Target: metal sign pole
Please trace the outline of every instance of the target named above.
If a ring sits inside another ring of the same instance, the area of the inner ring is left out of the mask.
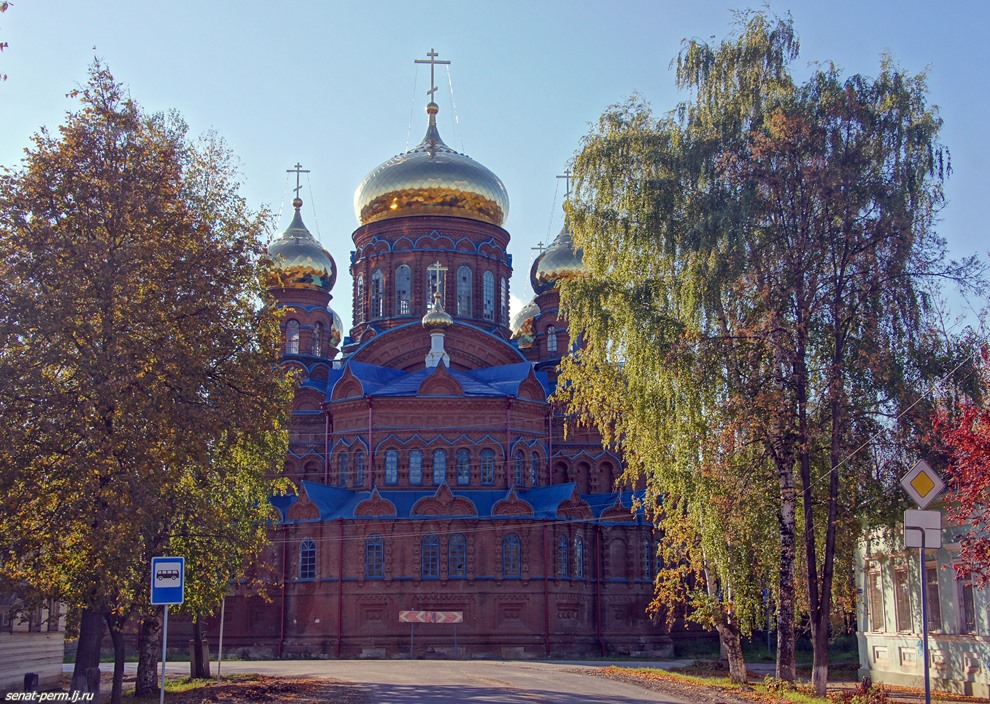
[[[225,613],[225,605],[226,597],[225,595],[222,602],[221,611],[219,633],[218,655],[217,672],[217,678],[221,680],[222,654]]]
[[[164,614],[162,634],[162,647],[161,670],[160,704],[164,704],[165,688],[165,674],[167,650],[166,648],[167,642],[168,610],[168,606],[167,603],[164,607]]]
[[[926,531],[922,530],[921,548],[919,550],[919,555],[921,586],[923,641],[924,673],[925,704],[931,704],[929,651],[928,636],[929,625],[928,618],[927,591],[925,561],[925,536]]]

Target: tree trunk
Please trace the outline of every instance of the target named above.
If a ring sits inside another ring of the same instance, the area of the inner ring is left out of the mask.
[[[135,697],[147,697],[159,694],[158,669],[159,665],[162,631],[162,624],[160,616],[161,609],[158,609],[154,615],[143,619],[140,627],[138,641],[138,662],[135,691]]]
[[[728,660],[730,681],[734,683],[743,684],[747,683],[747,671],[742,649],[740,630],[731,616],[725,615],[716,626],[722,649]]]
[[[779,530],[781,554],[777,601],[778,606],[776,678],[793,683],[796,677],[795,649],[796,645],[795,628],[795,575],[796,545],[796,493],[792,471],[794,467],[786,456],[778,465],[778,476],[781,494],[781,511],[779,517]]]
[[[80,618],[80,627],[75,660],[71,684],[72,691],[87,692],[86,679],[86,671],[90,668],[99,668],[101,647],[105,626],[102,614],[94,610],[86,608],[82,612]]]
[[[208,678],[208,664],[204,659],[205,653],[202,646],[203,634],[202,624],[198,617],[193,620],[193,677],[203,679]]]
[[[123,624],[117,615],[105,614],[114,650],[114,664],[111,697],[111,704],[121,704],[122,698],[124,670],[125,666],[125,641],[122,629]]]

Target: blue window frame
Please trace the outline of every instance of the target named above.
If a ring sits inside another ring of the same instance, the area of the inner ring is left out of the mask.
[[[398,462],[399,454],[397,450],[393,449],[388,449],[385,454],[385,483],[388,485],[394,485],[398,483]]]
[[[585,556],[584,551],[584,542],[582,537],[578,536],[574,540],[574,576],[577,578],[584,578],[585,574],[585,567],[584,560]]]
[[[454,534],[450,536],[448,547],[448,577],[452,579],[466,578],[466,541],[464,536],[460,534]]]
[[[494,483],[494,451],[490,449],[486,449],[481,451],[481,463],[480,480],[483,485],[490,485]]]
[[[411,450],[409,457],[409,480],[411,485],[421,485],[423,480],[422,473],[422,451],[418,450]]]
[[[432,534],[428,534],[422,538],[421,547],[421,577],[424,579],[434,579],[439,578],[439,541],[436,535]]]
[[[521,544],[518,535],[511,533],[503,536],[502,547],[503,578],[519,578],[521,575]]]
[[[354,486],[362,486],[365,482],[365,460],[364,453],[359,451],[355,453]]]
[[[437,449],[433,453],[433,484],[438,486],[442,484],[446,481],[447,461],[446,451]]]
[[[384,577],[384,542],[382,536],[377,534],[373,534],[366,539],[365,554],[365,574],[366,578],[376,579]]]
[[[458,485],[466,485],[470,483],[470,451],[466,449],[461,449],[457,451],[456,460],[456,473]]]
[[[514,486],[521,487],[524,483],[524,457],[522,451],[517,451],[514,456]]]
[[[299,580],[311,580],[316,578],[316,544],[311,538],[305,538],[300,545],[299,558]]]
[[[300,350],[300,326],[299,321],[293,320],[288,320],[285,327],[286,333],[286,345],[285,350],[286,354],[299,354]]]
[[[641,565],[642,579],[645,581],[652,581],[653,577],[652,568],[654,554],[651,549],[652,545],[651,541],[647,539],[642,541],[642,550]]]
[[[556,561],[556,570],[558,578],[565,578],[569,577],[569,563],[570,541],[566,535],[560,535],[557,540]]]

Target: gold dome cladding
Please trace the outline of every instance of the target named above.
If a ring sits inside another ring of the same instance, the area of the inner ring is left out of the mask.
[[[417,215],[435,215],[468,218],[502,226],[508,213],[508,196],[504,185],[494,173],[469,157],[450,149],[441,139],[435,123],[436,105],[431,102],[426,109],[430,116],[427,132],[421,143],[411,150],[390,159],[369,173],[356,190],[354,204],[356,217],[362,225],[386,219]]]
[[[548,248],[539,258],[531,273],[531,282],[536,290],[540,284],[544,287],[548,284],[552,286],[561,280],[580,275],[584,272],[583,263],[583,249],[575,249],[571,235],[565,224],[561,231]]]
[[[274,263],[265,279],[265,285],[269,288],[302,289],[310,289],[330,292],[335,282],[337,273],[335,263],[331,256],[313,237],[303,223],[300,213],[302,201],[297,198],[293,202],[295,213],[289,228],[268,247],[268,253]]]

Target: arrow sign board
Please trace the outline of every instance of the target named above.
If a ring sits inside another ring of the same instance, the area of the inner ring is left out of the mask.
[[[152,559],[151,580],[151,605],[174,605],[181,604],[184,600],[184,568],[185,564],[184,557],[156,557]]]
[[[399,616],[400,622],[421,623],[459,623],[463,622],[463,612],[446,611],[400,611]]]
[[[924,460],[920,460],[901,480],[901,485],[921,509],[925,509],[942,491],[945,487],[944,482]]]
[[[922,548],[922,534],[924,534],[924,548],[938,548],[942,546],[941,512],[934,510],[909,510],[904,512],[904,540],[906,548]]]

